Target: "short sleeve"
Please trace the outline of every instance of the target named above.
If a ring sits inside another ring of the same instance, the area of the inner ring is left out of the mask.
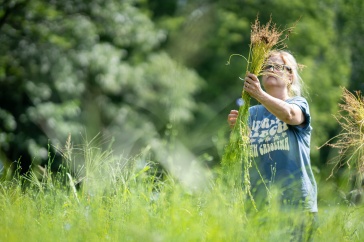
[[[295,97],[286,101],[288,102],[286,103],[294,104],[298,106],[302,111],[304,115],[305,119],[304,125],[299,127],[305,130],[306,129],[310,127],[311,122],[311,118],[310,114],[309,107],[308,103],[306,99],[302,97]]]

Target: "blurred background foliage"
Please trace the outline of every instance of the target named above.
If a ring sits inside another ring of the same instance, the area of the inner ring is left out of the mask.
[[[244,58],[232,57],[230,65],[226,65],[231,54],[248,55],[250,39],[250,26],[257,16],[263,24],[271,18],[281,30],[296,25],[287,42],[288,48],[305,67],[301,74],[306,86],[313,120],[312,153],[312,163],[319,178],[326,179],[332,168],[328,163],[335,152],[327,147],[317,149],[341,130],[333,116],[337,111],[341,96],[341,85],[351,90],[363,90],[363,50],[364,21],[361,17],[364,10],[363,2],[359,0],[290,0],[193,0],[48,0],[0,0],[0,159],[5,165],[20,161],[25,172],[31,164],[46,164],[51,147],[62,147],[71,133],[74,144],[98,134],[105,140],[112,139],[113,150],[129,158],[148,146],[156,153],[169,142],[176,141],[198,161],[207,166],[218,165],[229,131],[226,121],[229,110],[238,108],[236,102],[242,92],[242,81],[238,78],[244,76],[246,65]],[[155,156],[162,162],[165,152]]]

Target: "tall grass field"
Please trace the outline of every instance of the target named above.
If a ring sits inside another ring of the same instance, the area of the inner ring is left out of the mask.
[[[205,182],[202,186],[181,181],[177,173],[161,172],[152,161],[148,160],[146,154],[127,159],[115,157],[111,149],[103,150],[88,144],[78,149],[68,147],[68,152],[64,152],[64,156],[76,163],[77,158],[83,162],[77,173],[66,170],[56,174],[46,171],[40,179],[34,173],[24,177],[16,177],[12,180],[0,183],[0,241],[169,241],[295,241],[292,237],[292,232],[299,224],[303,214],[285,212],[275,209],[274,201],[264,210],[256,211],[244,196],[242,190],[232,188],[226,183],[219,182],[220,170],[205,170]],[[334,195],[320,199],[318,227],[314,235],[314,241],[364,241],[364,208],[345,203],[335,203],[335,190],[328,187],[322,191]],[[187,172],[180,169],[180,173]]]

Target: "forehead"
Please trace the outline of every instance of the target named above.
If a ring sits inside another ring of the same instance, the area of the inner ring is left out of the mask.
[[[282,57],[280,57],[282,56],[278,54],[274,54],[270,56],[267,61],[268,62],[272,63],[285,64],[285,63]]]

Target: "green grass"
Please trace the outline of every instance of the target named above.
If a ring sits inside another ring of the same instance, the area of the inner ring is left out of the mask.
[[[243,191],[229,187],[226,183],[217,182],[218,172],[210,171],[213,173],[204,189],[192,190],[167,173],[160,179],[152,162],[140,166],[142,160],[146,159],[142,156],[127,160],[113,157],[112,152],[106,151],[87,145],[80,150],[78,157],[73,151],[73,157],[83,158],[85,162],[93,163],[83,166],[88,177],[84,177],[84,186],[75,193],[69,179],[62,175],[59,180],[55,174],[47,174],[41,183],[30,177],[28,179],[20,178],[0,183],[0,241],[289,241],[293,226],[299,222],[303,214],[283,212],[273,206],[257,212],[251,206],[249,200],[244,200]],[[364,223],[362,219],[364,208],[345,205],[331,205],[327,202],[319,211],[319,227],[315,235],[315,241],[364,241]],[[125,165],[117,166],[119,161]]]

